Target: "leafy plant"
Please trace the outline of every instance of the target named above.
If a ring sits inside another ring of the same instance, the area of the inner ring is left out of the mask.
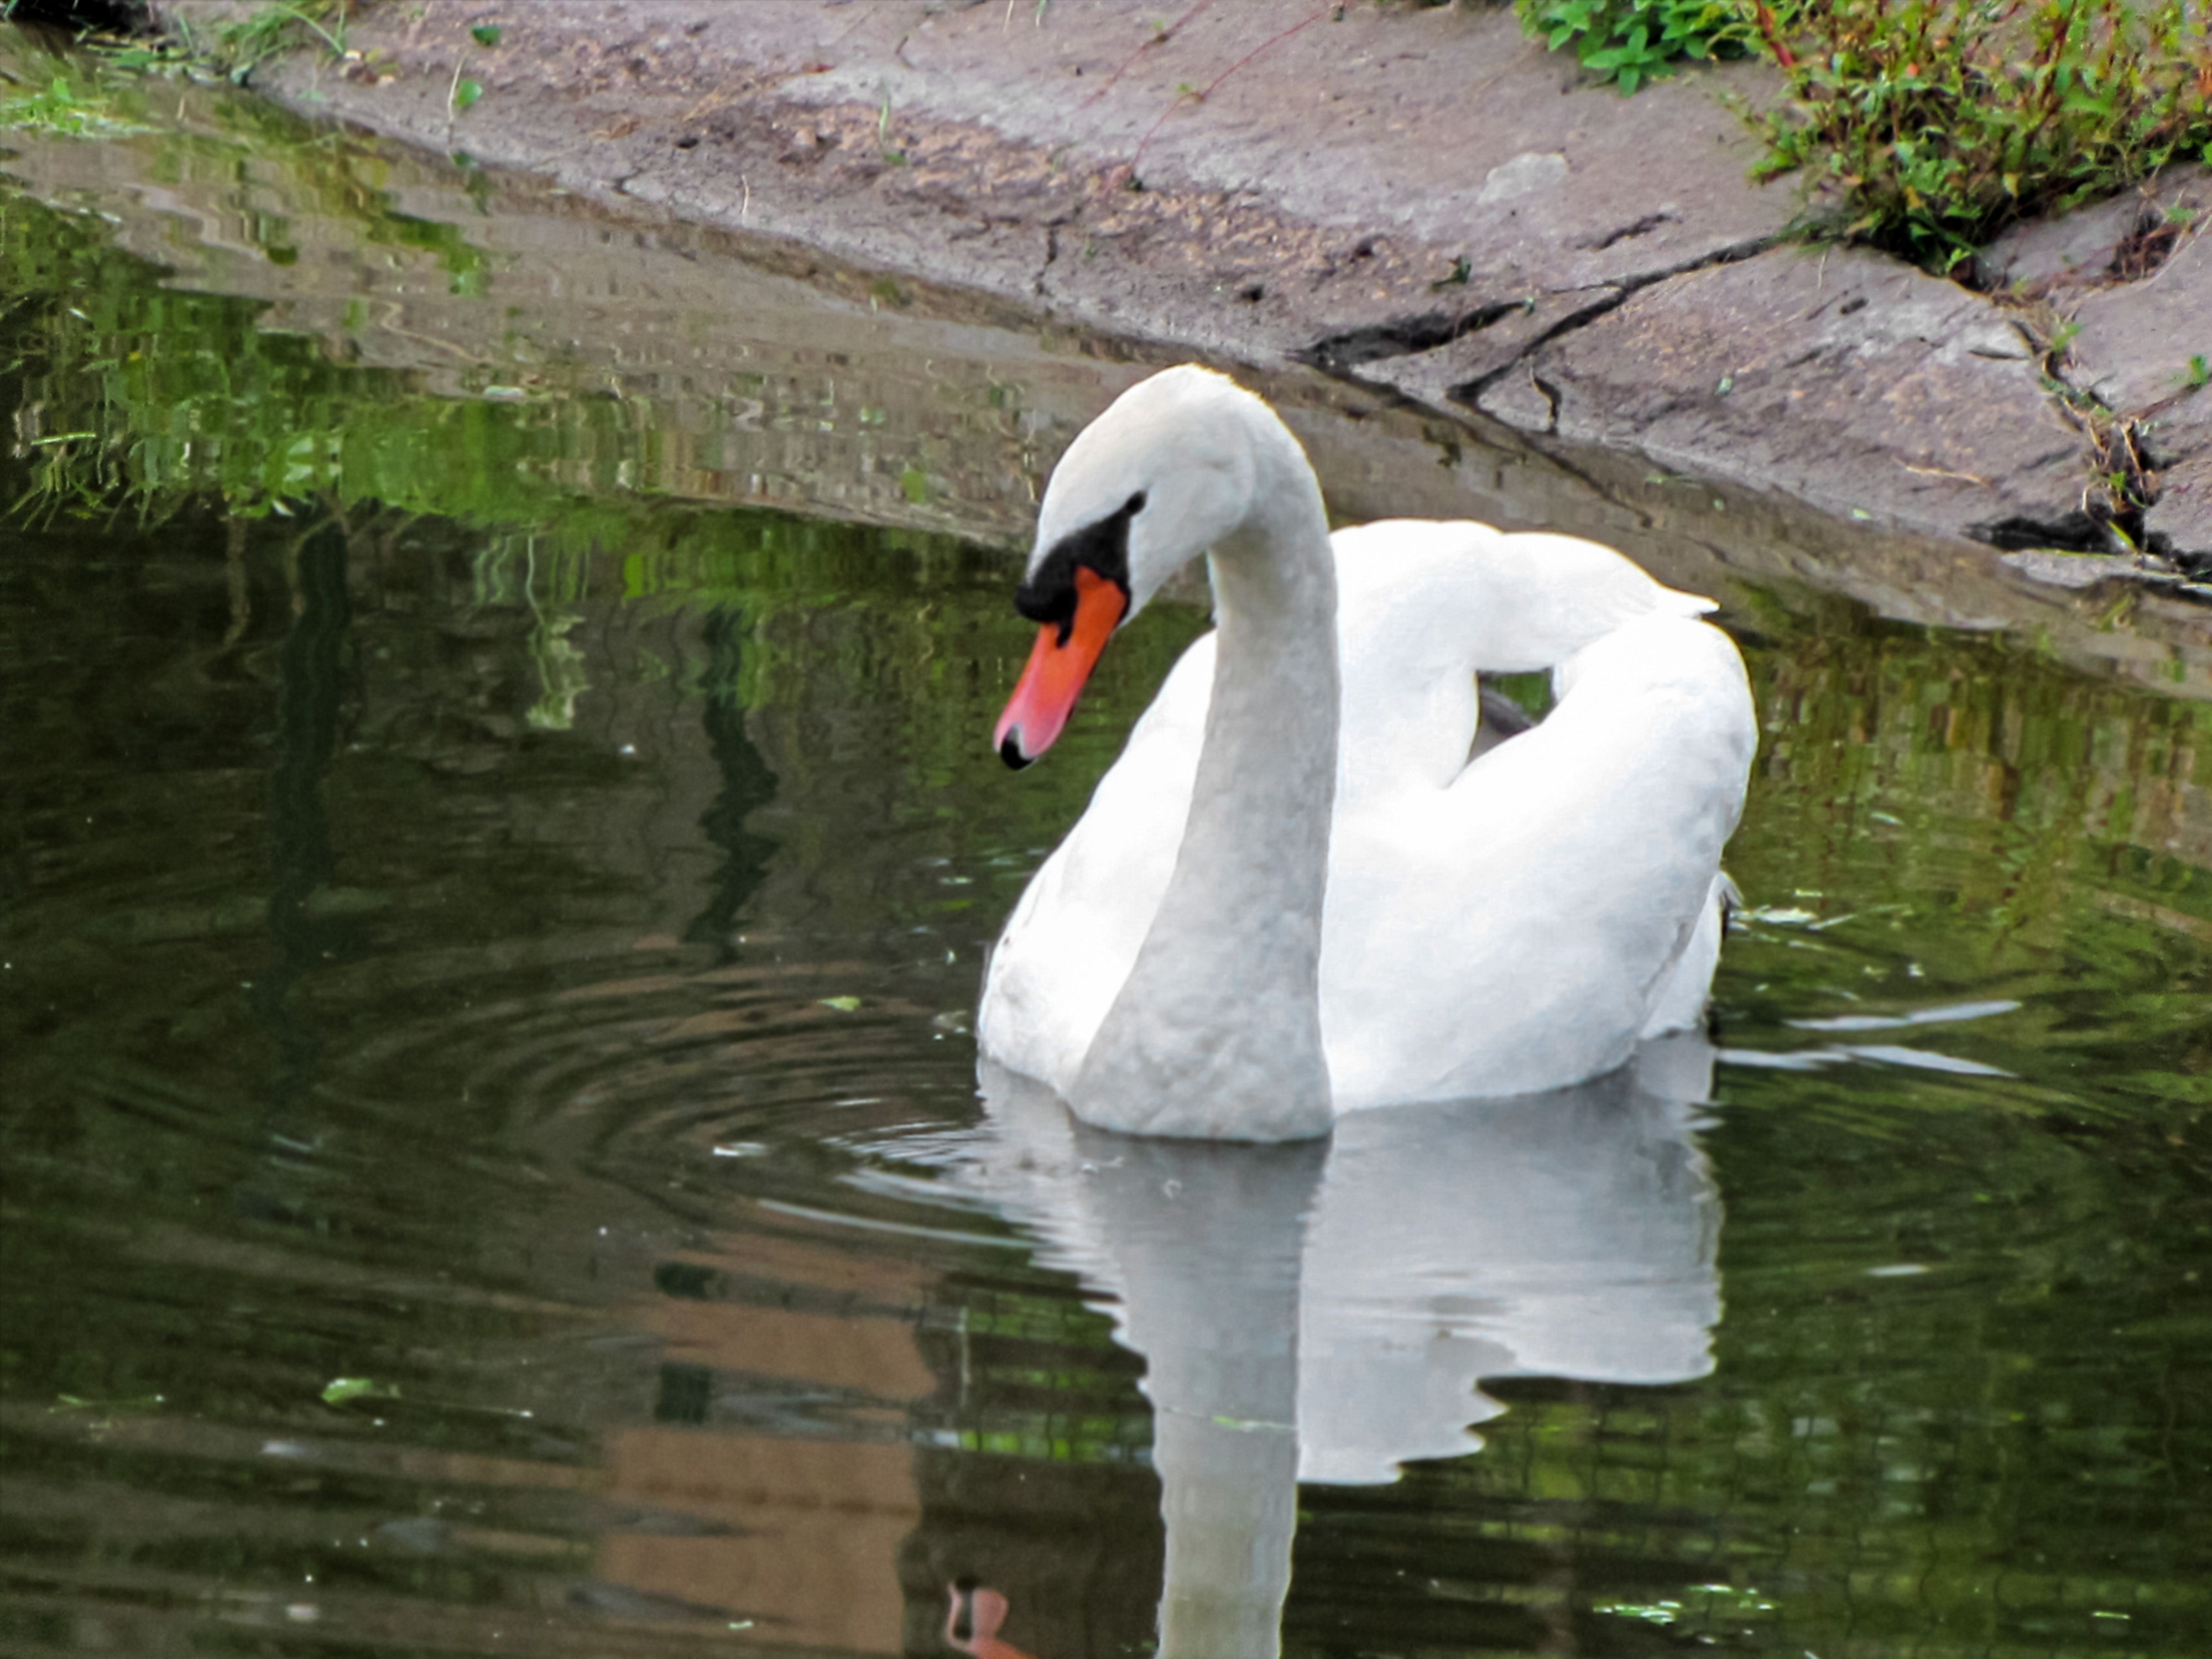
[[[78,91],[66,76],[56,75],[44,89],[27,91],[0,99],[0,130],[92,137],[114,137],[151,130],[117,114],[112,100],[99,91]]]
[[[2009,221],[2105,195],[2181,158],[2212,153],[2212,64],[2202,24],[2191,25],[2184,0],[1791,0],[1755,14],[1764,44],[1787,76],[1788,102],[1748,118],[1768,147],[1756,176],[1806,169],[1839,192],[1832,230],[1947,271]]]
[[[1572,45],[1583,68],[1631,94],[1645,81],[1670,76],[1681,60],[1745,57],[1759,42],[1750,5],[1743,0],[1515,0],[1525,27],[1545,37],[1552,51]]]
[[[2212,40],[2185,0],[1515,0],[1524,25],[1557,50],[1571,46],[1586,70],[1628,93],[1689,59],[1761,55],[1784,74],[1786,100],[1745,117],[1766,146],[1755,177],[1805,171],[1828,191],[1828,209],[1813,229],[1899,252],[1937,272],[1948,271],[2009,222],[2112,193],[2180,159],[2212,158]]]

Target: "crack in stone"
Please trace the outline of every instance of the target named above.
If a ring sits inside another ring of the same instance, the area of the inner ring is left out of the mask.
[[[2100,554],[2112,551],[2112,539],[2104,523],[2085,511],[2078,510],[2053,519],[2040,519],[2032,514],[2019,514],[1968,526],[1966,533],[1974,539],[2002,551],[2019,551],[2039,549]]]
[[[1046,277],[1059,259],[1059,226],[1048,222],[1043,227],[1045,236],[1045,258],[1032,281],[1031,289],[1033,295],[1042,298]]]
[[[1325,337],[1310,347],[1291,355],[1327,373],[1344,374],[1363,364],[1432,350],[1490,326],[1507,317],[1534,308],[1530,299],[1495,302],[1453,313],[1437,310]]]
[[[1621,241],[1644,235],[1674,219],[1674,213],[1663,210],[1642,216],[1630,224],[1607,234],[1601,238],[1583,242],[1576,245],[1594,251],[1603,251]]]
[[[1447,390],[1447,398],[1467,407],[1474,407],[1482,392],[1515,368],[1528,367],[1531,382],[1546,393],[1551,404],[1552,420],[1546,429],[1555,428],[1559,401],[1556,392],[1535,375],[1532,365],[1534,353],[1549,342],[1603,315],[1626,302],[1632,290],[1618,289],[1604,297],[1571,312],[1532,339],[1510,362],[1488,374]]]
[[[1327,337],[1293,356],[1328,373],[1357,380],[1355,370],[1363,364],[1437,349],[1519,312],[1534,309],[1538,295],[1517,301],[1498,302],[1451,316],[1437,311]],[[1542,346],[1618,307],[1640,289],[1679,276],[1738,262],[1778,246],[1778,239],[1762,235],[1668,265],[1626,276],[1607,283],[1605,297],[1571,311],[1527,342],[1510,361],[1486,374],[1446,391],[1449,400],[1471,407],[1482,391],[1515,368],[1525,365]]]
[[[1547,416],[1544,430],[1547,434],[1557,431],[1560,396],[1557,387],[1536,374],[1531,367],[1528,376],[1531,386],[1547,401]]]

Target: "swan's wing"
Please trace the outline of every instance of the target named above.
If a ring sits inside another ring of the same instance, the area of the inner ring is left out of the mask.
[[[1515,704],[1486,690],[1478,706],[1473,673],[1547,671],[1589,646],[1647,618],[1697,617],[1713,609],[1712,601],[1665,587],[1618,551],[1586,539],[1549,532],[1503,532],[1475,521],[1386,520],[1337,532],[1333,539],[1339,590],[1339,633],[1343,691],[1339,791],[1348,799],[1395,790],[1408,781],[1444,787],[1467,763],[1528,724]]]
[[[1445,789],[1411,787],[1340,813],[1325,933],[1323,1022],[1341,1099],[1348,1106],[1464,1092],[1496,1094],[1554,1085],[1621,1063],[1649,1020],[1668,968],[1685,954],[1708,907],[1721,849],[1736,821],[1756,733],[1747,682],[1733,642],[1706,623],[1662,615],[1632,623],[1579,653],[1559,672],[1560,701],[1540,726],[1479,757]]]
[[[1003,1066],[1066,1091],[1134,961],[1170,879],[1188,814],[1213,672],[1214,639],[1208,633],[1186,650],[1133,729],[1122,753],[1102,779],[1085,814],[1038,871],[1018,902],[994,951],[977,1020],[981,1050]]]

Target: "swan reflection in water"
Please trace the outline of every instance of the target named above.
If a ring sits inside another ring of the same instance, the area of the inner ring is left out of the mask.
[[[1480,1391],[1483,1379],[1540,1376],[1601,1383],[1664,1384],[1698,1379],[1711,1371],[1710,1332],[1719,1316],[1717,1192],[1693,1134],[1710,1088],[1712,1048],[1686,1034],[1644,1046],[1631,1067],[1585,1085],[1539,1096],[1348,1113],[1328,1140],[1262,1146],[1127,1137],[1080,1124],[1040,1085],[987,1066],[987,1119],[959,1178],[1040,1238],[1042,1261],[1074,1273],[1115,1321],[1117,1340],[1144,1357],[1167,1543],[1158,1628],[1162,1656],[1277,1655],[1300,1482],[1387,1483],[1406,1461],[1461,1455],[1481,1445],[1472,1428],[1505,1409]],[[982,1595],[969,1586],[952,1592],[954,1618]],[[1006,1612],[996,1598],[989,1636]]]

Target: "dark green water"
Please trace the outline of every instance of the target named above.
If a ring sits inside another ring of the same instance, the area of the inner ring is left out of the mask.
[[[0,585],[0,1650],[18,1653],[942,1653],[946,1581],[970,1574],[1011,1597],[1006,1637],[1041,1659],[1146,1651],[1169,1559],[1140,1335],[1162,1368],[1197,1310],[1239,1341],[1397,1309],[1389,1208],[1465,1239],[1468,1451],[1416,1457],[1389,1483],[1300,1485],[1281,1644],[1291,1655],[1662,1654],[1700,1644],[1774,1656],[2202,1656],[2212,1642],[2212,705],[2020,642],[1875,619],[1845,599],[1745,581],[1726,589],[1766,732],[1732,868],[1754,908],[1723,960],[1711,1101],[1636,1120],[1595,1097],[1526,1120],[1438,1119],[1412,1173],[1389,1159],[1361,1210],[1349,1144],[1309,1166],[1199,1160],[1169,1178],[1234,1185],[1253,1220],[1198,1242],[1102,1192],[1086,1257],[1060,1188],[1005,1169],[1008,1131],[981,1111],[968,1024],[985,944],[1200,617],[1171,608],[1120,644],[1052,765],[1012,778],[985,741],[1028,641],[1007,600],[1024,500],[1094,399],[1080,343],[994,359],[984,319],[886,326],[908,296],[728,268],[757,307],[689,296],[660,264],[628,296],[621,237],[580,212],[463,224],[410,214],[409,179],[356,149],[270,143],[248,107],[222,105],[182,136],[29,149],[0,196],[0,404],[14,419]],[[1270,1267],[1318,1182],[1353,1237]],[[1350,1411],[1389,1450],[1398,1408],[1376,1384]],[[1593,1242],[1643,1223],[1650,1283]]]

